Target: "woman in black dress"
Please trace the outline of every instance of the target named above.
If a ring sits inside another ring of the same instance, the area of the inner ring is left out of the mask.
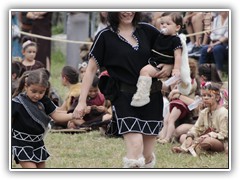
[[[151,102],[145,106],[141,107],[132,107],[130,103],[133,95],[136,90],[136,84],[141,68],[147,64],[151,54],[151,48],[159,32],[158,30],[149,24],[143,23],[139,23],[141,12],[108,12],[108,21],[110,26],[100,31],[96,36],[93,44],[89,53],[90,57],[88,66],[84,77],[78,105],[75,109],[73,117],[80,118],[85,115],[86,103],[87,95],[93,79],[99,67],[105,67],[109,74],[118,84],[118,88],[114,88],[113,91],[119,90],[117,96],[112,102],[113,106],[113,118],[117,119],[118,133],[122,135],[124,139],[127,153],[123,160],[124,167],[127,168],[154,167],[155,162],[154,147],[157,135],[162,126],[162,120],[163,100],[161,92],[161,81],[158,81],[157,78],[153,78],[152,89],[150,97]],[[170,75],[172,67],[173,66],[161,64],[162,68],[157,77],[165,77]]]

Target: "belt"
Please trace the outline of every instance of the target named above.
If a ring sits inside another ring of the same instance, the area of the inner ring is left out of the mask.
[[[119,89],[121,92],[125,92],[134,94],[137,90],[137,87],[133,85],[131,85],[121,82],[119,85]],[[153,93],[158,92],[162,90],[162,82],[159,80],[155,81],[154,80],[151,86],[151,90],[150,93]]]

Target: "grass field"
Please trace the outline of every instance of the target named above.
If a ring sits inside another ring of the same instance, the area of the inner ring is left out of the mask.
[[[91,131],[86,133],[77,133],[73,134],[65,133],[49,133],[45,140],[45,144],[51,156],[46,163],[46,168],[68,168],[72,169],[79,168],[122,168],[122,159],[125,154],[124,143],[122,138],[108,138],[100,134],[100,131]],[[175,154],[171,152],[171,147],[178,144],[168,144],[164,145],[156,144],[156,149],[155,153],[157,159],[155,168],[168,169],[183,169],[187,168],[208,169],[229,169],[229,158],[225,153],[202,154],[198,157],[194,157],[189,154]],[[64,97],[66,90],[60,83],[60,73],[65,61],[63,55],[59,52],[53,53],[52,58],[51,83],[54,88],[58,91],[61,97]],[[17,168],[21,167],[13,162],[12,167]]]

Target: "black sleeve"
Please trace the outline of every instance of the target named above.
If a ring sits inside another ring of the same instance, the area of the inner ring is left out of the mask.
[[[95,60],[98,66],[101,67],[103,66],[104,55],[105,49],[105,45],[104,40],[105,42],[104,33],[106,31],[108,31],[108,29],[103,29],[105,30],[100,31],[95,38],[92,47],[91,45],[91,49],[89,53],[89,57],[93,57]]]
[[[160,32],[157,28],[152,25],[147,23],[142,22],[140,23],[139,24],[140,28],[142,28],[145,33],[147,36],[147,37],[149,40],[151,47],[152,49],[153,47],[158,35],[160,34]]]
[[[173,45],[172,43],[173,47],[172,46],[173,50],[180,48],[182,49],[182,44],[180,38],[181,37],[176,36],[173,41]]]
[[[49,97],[45,96],[41,99],[41,104],[42,102],[45,108],[45,111],[47,115],[51,114],[54,110],[55,112],[56,107],[54,103],[53,103]]]

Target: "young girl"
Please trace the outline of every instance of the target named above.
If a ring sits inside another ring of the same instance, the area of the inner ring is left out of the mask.
[[[49,81],[48,83],[49,75],[45,69],[39,69],[37,70],[29,71],[29,73],[25,73],[22,77],[18,88],[15,95],[13,96],[12,103],[12,152],[15,160],[17,164],[19,164],[24,168],[45,168],[45,162],[49,156],[43,141],[44,134],[48,128],[48,125],[51,119],[61,122],[68,121],[72,119],[72,114],[61,113],[56,111],[56,107],[50,99],[45,95],[49,86]]]
[[[180,13],[167,12],[162,14],[161,20],[160,31],[161,32],[157,38],[153,47],[153,53],[154,51],[153,57],[149,59],[149,64],[141,69],[140,74],[137,85],[137,91],[134,95],[132,99],[131,105],[136,107],[140,107],[145,105],[149,103],[150,99],[149,97],[150,93],[150,89],[152,84],[152,77],[155,77],[157,72],[159,71],[158,65],[161,63],[168,64],[174,64],[174,68],[172,71],[172,76],[176,76],[177,78],[181,78],[182,82],[179,88],[183,94],[188,94],[191,88],[190,83],[191,83],[189,66],[188,65],[188,57],[186,53],[186,45],[185,40],[183,36],[179,36],[178,33],[181,28],[182,24],[182,17]],[[184,55],[184,58],[181,56]]]
[[[22,60],[22,64],[26,67],[25,68],[27,71],[37,69],[42,68],[44,67],[43,63],[42,63],[39,61],[35,60],[36,55],[37,51],[37,47],[36,43],[30,40],[28,40],[22,44],[22,53],[24,57],[23,62]]]
[[[173,147],[173,152],[186,152],[191,151],[192,155],[197,156],[199,150],[212,151],[216,152],[220,152],[224,151],[225,145],[228,141],[228,110],[224,107],[219,104],[221,99],[220,92],[220,88],[216,85],[212,83],[208,83],[202,88],[201,93],[203,100],[204,105],[206,108],[200,111],[198,120],[196,122],[193,127],[189,130],[187,134],[183,134],[180,138],[180,142],[182,143],[182,147]],[[197,152],[196,154],[195,149]]]
[[[186,102],[181,99],[181,94],[178,89],[174,89],[170,92],[169,97],[171,101],[169,105],[169,111],[165,117],[164,118],[164,125],[160,133],[159,134],[159,138],[156,142],[163,144],[168,143],[172,137],[174,133],[176,124],[177,123],[178,125],[184,123],[185,119],[190,116],[190,110],[188,109],[188,105],[192,103],[194,100],[195,95],[199,94],[199,86],[200,88],[199,81],[197,75],[197,64],[196,60],[192,59],[189,59],[189,64],[191,71],[191,88],[192,86],[190,93],[188,94],[189,100]]]

